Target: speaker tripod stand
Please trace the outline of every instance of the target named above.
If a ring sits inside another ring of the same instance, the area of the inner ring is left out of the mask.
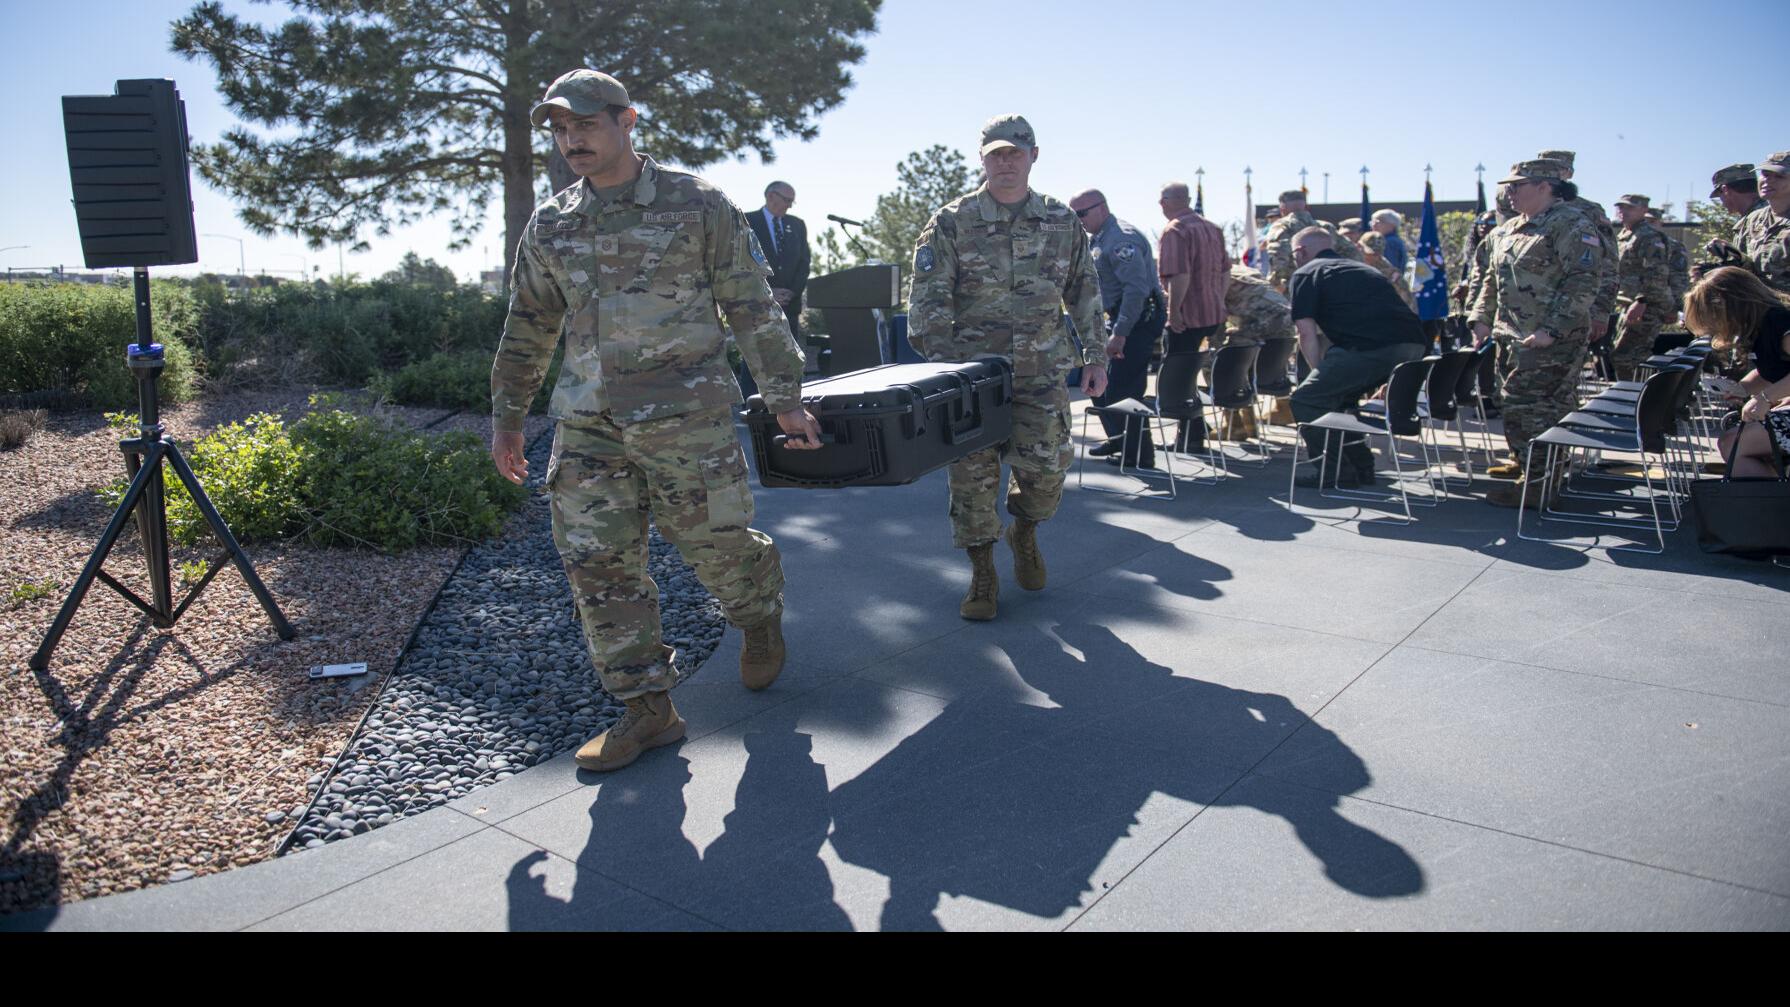
[[[139,436],[120,441],[130,479],[128,489],[29,665],[37,671],[47,670],[50,658],[94,580],[99,579],[144,612],[158,629],[172,627],[226,563],[232,561],[269,617],[281,639],[292,640],[296,634],[174,442],[165,433],[159,421],[158,381],[165,363],[162,345],[151,342],[148,268],[138,267],[134,272],[138,342],[129,346],[127,360],[137,384],[139,403]],[[173,601],[163,462],[169,463],[226,551],[209,562],[207,571],[178,605]],[[134,512],[147,563],[151,599],[147,602],[104,570],[102,565]]]

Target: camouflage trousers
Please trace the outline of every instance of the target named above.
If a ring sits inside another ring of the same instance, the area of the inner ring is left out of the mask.
[[[754,511],[746,464],[732,422],[732,410],[722,406],[620,427],[605,414],[558,427],[547,474],[554,539],[569,580],[593,665],[606,689],[619,700],[672,688],[677,681],[672,648],[663,645],[657,587],[648,572],[649,517],[655,520],[662,536],[675,546],[736,627],[752,626],[780,612],[783,577],[779,554],[770,537],[749,527]]]
[[[1065,478],[1072,461],[1069,395],[1060,373],[1054,380],[1042,377],[1015,379],[1012,437],[1007,443],[970,454],[947,468],[954,547],[965,549],[997,540],[1003,526],[996,509],[1001,487],[1001,465],[1004,460],[1011,470],[1006,506],[1009,514],[1039,523],[1052,517],[1060,503]]]
[[[1625,323],[1619,323],[1612,354],[1612,362],[1617,380],[1635,380],[1639,366],[1651,355],[1655,339],[1661,327],[1659,322],[1645,320],[1632,326]]]
[[[1554,425],[1578,406],[1577,388],[1589,345],[1582,330],[1559,338],[1547,348],[1524,348],[1514,338],[1498,336],[1504,370],[1501,408],[1506,439],[1518,462],[1523,462],[1529,442]]]

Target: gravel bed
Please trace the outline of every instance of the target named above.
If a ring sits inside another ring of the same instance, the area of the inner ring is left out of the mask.
[[[502,537],[474,547],[446,585],[335,773],[323,767],[307,781],[322,791],[312,808],[293,808],[289,816],[301,816],[289,850],[316,848],[440,805],[581,745],[619,717],[622,707],[603,690],[590,664],[568,585],[551,537],[548,501],[542,488],[552,438],[541,435],[529,447],[531,498]],[[679,650],[679,668],[686,676],[699,668],[719,643],[725,628],[722,611],[672,546],[652,530],[649,569],[660,589],[664,638]],[[272,824],[286,821],[289,813],[273,811],[266,816]]]
[[[223,570],[172,630],[159,630],[102,584],[92,589],[44,674],[26,665],[110,514],[94,492],[123,471],[116,435],[97,413],[60,413],[25,445],[0,457],[0,755],[0,914],[175,881],[269,858],[291,825],[268,819],[304,806],[313,794],[307,779],[342,751],[425,610],[466,550],[457,546],[416,549],[395,555],[285,543],[250,545],[250,556],[300,637],[282,643],[234,569]],[[305,407],[309,389],[219,394],[164,410],[164,424],[183,445],[218,426],[263,410],[295,418]],[[106,567],[134,590],[147,595],[139,545],[129,525]],[[371,675],[310,682],[309,665],[366,660]],[[399,409],[391,414],[418,427],[443,416],[445,411]],[[533,417],[529,434],[539,436],[551,422]],[[366,397],[350,394],[344,407],[367,408]]]

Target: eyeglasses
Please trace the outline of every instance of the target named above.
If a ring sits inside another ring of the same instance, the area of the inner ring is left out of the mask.
[[[1100,207],[1105,205],[1103,201],[1085,208],[1074,211],[1078,218],[1085,218],[1087,214]]]

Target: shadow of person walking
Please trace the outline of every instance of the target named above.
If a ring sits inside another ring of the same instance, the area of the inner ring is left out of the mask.
[[[1238,786],[1249,770],[1296,730],[1325,732],[1321,757],[1350,793],[1371,780],[1359,756],[1284,697],[1182,676],[1145,658],[1103,626],[1059,622],[1053,633],[1057,646],[985,650],[990,667],[963,669],[965,677],[1013,672],[1042,697],[1031,702],[971,697],[960,699],[866,771],[832,791],[833,847],[844,860],[888,876],[891,891],[880,918],[883,929],[939,929],[942,896],[968,897],[1046,920],[1067,921],[1205,806],[1249,806],[1285,818],[1334,883],[1364,897],[1380,898],[1412,894],[1423,888],[1423,870],[1402,847],[1344,819],[1337,811],[1341,793]],[[1014,926],[1017,920],[977,917],[970,924]]]
[[[742,737],[747,757],[720,835],[701,850],[690,834],[687,793],[693,779],[690,758],[646,757],[614,777],[603,777],[590,807],[590,834],[577,862],[581,868],[567,900],[549,894],[544,878],[531,873],[548,855],[538,851],[516,862],[509,875],[510,929],[639,929],[651,922],[625,915],[632,911],[615,899],[618,884],[724,927],[742,929],[850,930],[852,924],[834,900],[833,882],[819,855],[830,825],[825,768],[813,759],[811,736],[791,730],[753,732]]]

